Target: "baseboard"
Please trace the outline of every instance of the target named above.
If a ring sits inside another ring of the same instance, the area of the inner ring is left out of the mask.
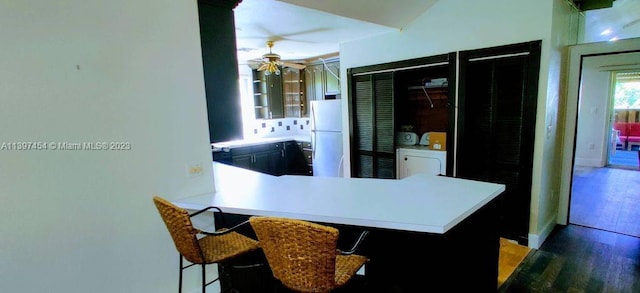
[[[539,249],[541,246],[551,233],[555,227],[556,223],[553,219],[546,224],[545,224],[543,228],[539,234],[529,234],[528,239],[528,247],[534,249]]]
[[[602,167],[605,165],[603,161],[599,159],[579,158],[575,158],[575,165],[581,166],[594,167]]]

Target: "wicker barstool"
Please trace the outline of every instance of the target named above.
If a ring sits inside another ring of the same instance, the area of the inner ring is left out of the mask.
[[[206,292],[205,287],[210,284],[219,280],[219,277],[207,283],[205,277],[206,273],[205,264],[222,263],[228,261],[236,257],[258,249],[259,247],[257,241],[233,231],[247,222],[242,223],[229,229],[221,229],[215,232],[208,232],[200,230],[194,227],[191,221],[191,217],[200,214],[205,211],[213,209],[221,213],[220,209],[216,207],[209,207],[191,214],[185,210],[158,196],[154,196],[153,201],[159,212],[172,238],[180,256],[179,292],[182,292],[182,276],[183,270],[194,265],[200,264],[202,269],[202,293]],[[183,258],[192,264],[183,267]]]
[[[353,254],[369,231],[362,232],[352,249],[348,251],[341,251],[337,249],[337,242],[340,232],[335,228],[300,220],[272,217],[261,217],[253,216],[249,221],[258,238],[260,245],[274,276],[278,280],[287,288],[300,292],[329,292],[346,284],[364,264],[368,261],[367,257]]]

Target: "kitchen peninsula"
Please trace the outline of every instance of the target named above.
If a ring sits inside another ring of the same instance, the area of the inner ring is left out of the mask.
[[[496,199],[505,189],[505,185],[447,177],[419,174],[399,180],[383,179],[318,177],[287,175],[283,176],[274,176],[213,162],[215,192],[181,199],[174,202],[184,208],[196,210],[212,205],[219,207],[228,214],[243,218],[254,215],[287,217],[311,221],[337,227],[346,238],[364,229],[371,231],[358,252],[368,256],[370,260],[365,269],[365,277],[368,285],[387,289],[391,292],[409,292],[418,288],[440,287],[443,280],[457,280],[447,283],[446,288],[483,292],[495,290],[497,285],[499,242],[496,207]]]

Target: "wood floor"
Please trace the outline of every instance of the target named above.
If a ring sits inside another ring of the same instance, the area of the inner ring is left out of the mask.
[[[539,249],[533,250],[498,291],[507,292],[640,292],[640,170],[604,168],[575,168],[570,211],[570,226],[557,226],[555,230]]]
[[[569,223],[633,236],[640,237],[640,170],[609,168],[575,167],[574,171],[573,184],[570,205],[570,213]]]
[[[498,267],[498,288],[502,286],[505,282],[519,266],[531,251],[529,247],[521,245],[514,241],[509,240],[504,238],[500,238],[500,247]]]
[[[574,225],[558,226],[552,234],[543,244],[541,248],[533,251],[529,255],[498,291],[505,292],[640,292],[640,238]]]

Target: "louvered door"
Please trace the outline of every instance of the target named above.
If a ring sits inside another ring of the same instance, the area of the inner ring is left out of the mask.
[[[460,94],[458,144],[456,177],[506,184],[506,190],[499,198],[501,236],[517,240],[526,244],[528,235],[533,159],[533,152],[539,58],[538,41],[505,49],[517,52],[504,52],[505,56],[496,54],[499,49],[481,50],[461,53]],[[481,56],[486,53],[496,56]]]
[[[369,178],[384,178],[388,179],[395,178],[395,157],[394,148],[393,77],[392,73],[381,73],[353,76],[352,111],[353,138],[352,149],[352,177]]]

